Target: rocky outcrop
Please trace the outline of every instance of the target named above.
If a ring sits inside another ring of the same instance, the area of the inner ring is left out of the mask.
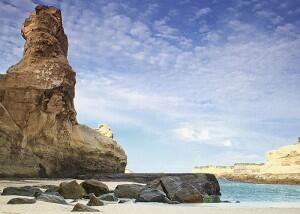
[[[263,164],[249,163],[239,163],[232,166],[206,166],[194,167],[193,170],[194,173],[212,173],[219,177],[234,180],[251,182],[264,183],[272,183],[295,184],[300,184],[300,140],[298,137],[298,141],[295,144],[282,147],[278,149],[266,152],[266,157],[267,161]]]
[[[96,130],[98,132],[102,135],[107,137],[109,138],[113,138],[113,133],[111,129],[107,124],[100,124]]]
[[[263,173],[282,174],[298,173],[300,174],[300,141],[298,138],[298,142],[295,144],[282,147],[278,149],[267,152],[266,156],[267,160],[266,164],[264,165],[262,169]]]
[[[97,131],[86,126],[78,124],[73,101],[75,94],[76,75],[67,60],[68,42],[62,24],[61,11],[55,7],[37,6],[35,10],[25,21],[21,30],[23,38],[26,40],[23,57],[19,63],[10,67],[5,75],[0,75],[0,177],[69,177],[87,173],[118,172],[124,172],[127,161],[125,152],[112,137],[104,136]]]

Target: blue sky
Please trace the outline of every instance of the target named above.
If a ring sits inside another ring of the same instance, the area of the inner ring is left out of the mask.
[[[300,134],[300,1],[296,0],[210,0],[146,1],[78,0],[67,1],[49,0],[0,0],[0,72],[4,74],[8,67],[18,62],[22,55],[24,41],[20,34],[20,25],[38,3],[57,6],[62,10],[65,31],[69,40],[69,62],[77,73],[76,98],[75,102],[79,121],[94,127],[101,123],[106,123],[111,126],[119,143],[124,147],[128,155],[128,167],[136,172],[157,171],[190,172],[193,166],[209,164],[231,164],[235,162],[262,162],[266,151],[284,145],[293,143]]]

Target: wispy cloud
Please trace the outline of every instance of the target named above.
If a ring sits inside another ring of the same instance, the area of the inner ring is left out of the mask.
[[[120,138],[133,156],[140,152],[129,142],[136,141],[136,137],[130,136],[121,131],[131,129],[137,132],[154,136],[152,149],[159,148],[167,141],[168,148],[176,149],[189,146],[205,151],[210,148],[216,150],[217,155],[224,152],[219,149],[226,149],[228,159],[232,153],[240,162],[245,154],[250,154],[244,160],[259,159],[253,154],[262,153],[266,149],[286,143],[298,129],[300,117],[299,71],[300,41],[299,22],[289,22],[283,14],[274,12],[267,3],[253,2],[245,4],[228,4],[228,10],[224,9],[215,11],[215,5],[194,8],[189,1],[185,1],[174,9],[172,4],[165,8],[164,2],[156,2],[138,7],[130,2],[104,1],[55,1],[55,5],[61,7],[64,20],[64,27],[69,39],[69,60],[77,74],[76,105],[80,122],[92,125],[103,122],[110,124],[122,133]],[[0,35],[1,56],[0,61],[0,71],[4,72],[10,65],[15,64],[21,56],[24,42],[19,34],[20,25],[36,2],[23,0],[16,3],[0,2],[0,20],[4,22]],[[283,118],[282,131],[278,131],[278,124],[272,123],[265,124],[265,121],[275,121]],[[190,23],[189,17],[179,13],[184,9],[198,20]],[[145,135],[141,135],[141,141],[147,141]],[[290,125],[290,119],[299,121]],[[214,159],[210,158],[206,160],[196,159],[203,162]],[[291,8],[287,5],[285,13]]]

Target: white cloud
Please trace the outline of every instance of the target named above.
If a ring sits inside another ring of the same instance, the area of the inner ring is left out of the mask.
[[[259,10],[255,12],[257,13],[256,14],[259,16],[263,17],[267,19],[272,23],[274,24],[278,24],[282,22],[283,20],[283,18],[279,15],[272,11],[263,10]]]
[[[195,12],[195,15],[194,19],[199,19],[199,18],[208,14],[212,11],[211,10],[210,8],[203,8]]]
[[[198,130],[197,130],[187,127],[176,128],[175,131],[176,135],[181,139],[185,141],[194,141],[199,142],[201,143],[202,141],[209,140],[210,138],[210,133],[208,129]]]
[[[218,121],[208,123],[206,122],[200,124],[196,122],[192,123],[180,123],[180,126],[174,129],[173,132],[175,136],[176,137],[181,141],[198,143],[199,144],[213,145],[217,146],[226,147],[230,147],[234,145],[231,139],[237,138],[239,134],[237,129],[235,130],[224,128],[222,122]]]

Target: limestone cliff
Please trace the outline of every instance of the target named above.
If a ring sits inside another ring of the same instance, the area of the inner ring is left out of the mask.
[[[210,173],[214,174],[219,177],[223,177],[229,179],[245,181],[268,183],[294,183],[300,184],[300,140],[299,138],[296,144],[285,146],[275,150],[269,151],[266,153],[266,157],[267,161],[263,164],[249,163],[234,164],[233,166],[202,166],[194,167],[193,170],[194,173]]]
[[[54,176],[74,176],[81,174],[95,172],[124,172],[128,160],[124,151],[112,138],[103,136],[93,129],[78,124],[73,102],[75,91],[76,75],[67,60],[68,42],[62,24],[62,19],[60,10],[54,7],[42,6],[37,6],[35,10],[25,21],[21,30],[23,37],[26,41],[23,56],[19,63],[10,67],[5,75],[0,75],[0,177],[14,176],[33,177],[43,176],[47,177]]]

